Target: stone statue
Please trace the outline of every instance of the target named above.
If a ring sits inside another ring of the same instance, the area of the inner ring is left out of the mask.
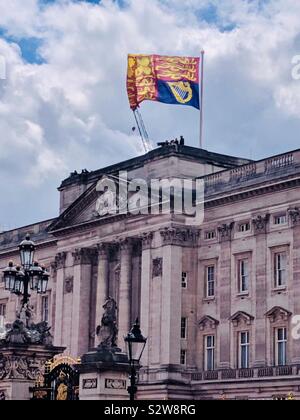
[[[47,322],[41,322],[36,324],[33,322],[34,314],[33,307],[27,304],[22,306],[21,310],[17,314],[17,319],[11,324],[7,324],[4,329],[0,329],[0,346],[4,346],[7,344],[35,344],[39,345],[52,346],[52,336],[50,332],[51,327],[48,326]]]
[[[17,314],[17,319],[19,319],[25,326],[29,328],[33,325],[34,325],[34,315],[35,317],[34,311],[34,307],[29,305],[28,303],[23,305],[22,305],[21,309]]]
[[[118,331],[116,323],[117,323],[117,306],[115,301],[113,298],[109,297],[103,306],[104,312],[103,317],[102,315],[101,325],[97,326],[96,333],[100,340],[100,343],[98,347],[100,350],[117,351],[121,351],[117,347],[117,337]]]

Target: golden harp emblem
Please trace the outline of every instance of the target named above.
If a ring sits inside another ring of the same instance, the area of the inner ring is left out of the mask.
[[[193,94],[193,92],[189,82],[185,81],[181,81],[177,82],[167,82],[167,83],[171,90],[178,103],[184,104],[188,103],[192,98]]]

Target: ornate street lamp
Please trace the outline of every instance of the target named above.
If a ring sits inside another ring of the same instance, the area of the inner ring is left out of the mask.
[[[131,330],[124,339],[126,344],[130,367],[130,385],[128,388],[128,392],[130,396],[130,401],[134,401],[137,390],[136,381],[137,383],[137,369],[140,365],[140,360],[142,356],[144,349],[146,345],[147,339],[142,335],[138,319],[137,319]]]
[[[30,240],[30,235],[26,235],[26,239],[19,245],[21,263],[22,267],[15,267],[11,261],[8,267],[3,270],[3,277],[5,285],[5,289],[15,294],[23,296],[22,302],[22,306],[28,303],[30,298],[29,289],[34,290],[41,294],[46,293],[49,279],[49,273],[43,268],[39,266],[38,262],[33,263],[34,259],[35,246],[34,242]]]

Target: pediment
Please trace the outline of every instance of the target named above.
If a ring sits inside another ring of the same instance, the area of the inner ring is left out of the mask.
[[[127,192],[127,187],[128,181],[124,182],[126,188],[124,188],[123,182],[110,175],[104,175],[92,185],[76,200],[49,226],[48,231],[53,233],[54,232],[66,229],[78,227],[85,224],[101,222],[106,223],[120,218],[128,217],[127,206],[131,198],[135,192]],[[109,188],[106,188],[108,184]]]
[[[99,182],[102,180],[109,179],[109,177],[104,176],[92,185],[78,198],[49,226],[49,231],[52,232],[77,226],[87,223],[91,222],[95,222],[100,219],[112,219],[110,218],[117,214],[112,214],[108,211],[104,215],[105,211],[100,212],[99,198],[103,197],[104,192],[99,190]]]
[[[287,321],[292,314],[291,312],[281,307],[277,306],[275,306],[266,313],[266,317],[268,317],[272,323],[278,320],[282,320]]]
[[[247,313],[242,311],[239,311],[237,312],[228,319],[236,326],[241,322],[243,322],[248,325],[252,325],[251,324],[254,319],[255,318],[251,315]]]
[[[219,321],[212,317],[207,315],[205,315],[199,320],[198,324],[201,330],[203,330],[207,328],[211,329],[215,329],[219,323]]]

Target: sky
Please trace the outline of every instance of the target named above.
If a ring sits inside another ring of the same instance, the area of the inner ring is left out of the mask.
[[[106,0],[99,1],[58,0],[0,0],[0,230],[6,230],[57,216],[59,204],[58,185],[74,170],[94,170],[142,154],[143,150],[140,139],[132,130],[134,119],[129,107],[126,90],[127,53],[198,56],[205,49],[204,100],[204,148],[216,152],[257,159],[299,148],[300,118],[300,81],[292,78],[292,58],[300,53],[300,2],[292,0]],[[188,145],[197,147],[199,142],[199,112],[193,108],[145,101],[140,107],[152,144],[183,135]],[[4,62],[6,77],[2,76]]]

